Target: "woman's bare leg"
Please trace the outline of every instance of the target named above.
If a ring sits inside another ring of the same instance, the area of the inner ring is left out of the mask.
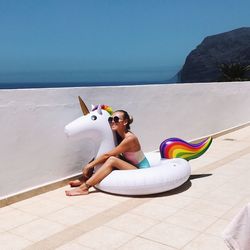
[[[90,186],[94,186],[95,185],[105,178],[106,176],[112,172],[114,168],[116,168],[120,170],[128,170],[137,169],[135,166],[118,158],[114,157],[110,157],[98,170],[95,174],[94,174],[84,183],[78,188],[75,189],[70,191],[66,191],[66,195],[71,196],[77,195],[81,195],[88,194],[88,190]]]

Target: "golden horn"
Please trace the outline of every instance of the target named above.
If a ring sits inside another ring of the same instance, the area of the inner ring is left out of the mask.
[[[83,100],[82,100],[80,96],[78,96],[79,101],[83,114],[83,115],[87,115],[89,112],[89,111]]]

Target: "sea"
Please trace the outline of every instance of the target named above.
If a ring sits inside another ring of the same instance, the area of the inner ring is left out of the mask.
[[[48,88],[71,87],[78,87],[109,86],[138,85],[161,84],[179,83],[179,78],[178,76],[179,68],[173,67],[166,70],[163,68],[152,69],[128,70],[99,70],[77,71],[47,71],[25,72],[18,72],[0,73],[0,89],[12,89],[35,88]]]

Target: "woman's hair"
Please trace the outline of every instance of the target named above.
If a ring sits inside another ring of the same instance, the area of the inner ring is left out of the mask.
[[[129,131],[130,129],[130,125],[133,121],[132,115],[131,117],[126,111],[122,110],[117,110],[113,113],[118,112],[124,113],[123,114],[123,118],[129,122],[126,124],[126,130]],[[117,145],[119,145],[123,139],[121,137],[117,132],[115,132],[117,141]]]
[[[123,113],[123,118],[128,121],[127,126],[126,124],[126,129],[129,130],[130,130],[130,125],[133,121],[133,117],[129,115],[127,111],[123,110],[117,110],[114,112],[119,112]]]

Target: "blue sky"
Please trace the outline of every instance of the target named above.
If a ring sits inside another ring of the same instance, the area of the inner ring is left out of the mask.
[[[244,0],[215,0],[204,1],[191,0],[81,0],[0,0],[0,83],[11,81],[21,82],[29,80],[34,81],[85,81],[83,72],[94,75],[98,72],[114,72],[114,81],[126,72],[131,71],[141,72],[141,81],[146,75],[142,72],[159,71],[163,81],[172,77],[183,64],[188,53],[196,47],[206,36],[228,31],[237,28],[250,26],[250,0]],[[99,74],[95,81],[101,81],[102,74]]]

